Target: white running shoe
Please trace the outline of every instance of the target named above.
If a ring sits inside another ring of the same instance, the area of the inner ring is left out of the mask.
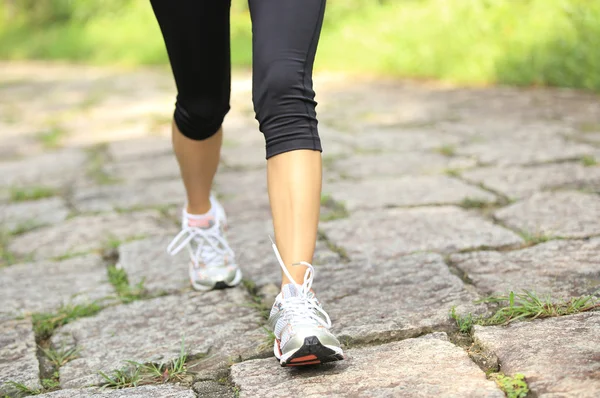
[[[184,207],[182,211],[182,230],[172,241],[167,248],[167,252],[172,255],[179,253],[186,246],[190,255],[189,275],[192,286],[195,290],[205,291],[217,288],[234,287],[242,281],[242,274],[235,261],[235,254],[226,241],[225,233],[227,224],[225,212],[220,203],[211,195],[212,214],[204,217],[189,215]]]
[[[331,321],[328,315],[322,308],[311,289],[314,276],[314,267],[305,261],[294,265],[303,265],[307,267],[302,286],[292,282],[284,285],[281,292],[277,297],[270,314],[269,323],[275,334],[274,349],[275,356],[280,362],[281,366],[299,366],[320,364],[344,359],[343,352],[336,337],[329,332]],[[294,281],[285,266],[274,242],[273,248],[283,271],[290,281]]]

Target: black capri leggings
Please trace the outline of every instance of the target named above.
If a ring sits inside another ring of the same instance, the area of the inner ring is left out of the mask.
[[[301,149],[322,150],[317,128],[315,93],[312,86],[312,70],[325,8],[325,0],[249,0],[253,38],[253,101],[256,118],[265,137],[267,158],[284,152]],[[207,139],[216,133],[229,109],[231,74],[230,47],[230,0],[150,0],[165,41],[178,92],[174,119],[181,133],[194,140]]]

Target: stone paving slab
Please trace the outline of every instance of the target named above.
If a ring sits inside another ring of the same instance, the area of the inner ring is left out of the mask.
[[[54,398],[84,398],[91,397],[114,398],[196,398],[196,395],[190,389],[172,384],[166,384],[162,385],[150,385],[116,390],[93,388],[59,390],[54,392],[39,395],[39,397]]]
[[[228,217],[229,224],[233,225],[248,221],[263,220],[269,220],[271,215],[267,189],[267,181],[266,168],[242,172],[220,171],[215,177],[215,184],[214,189],[218,194],[220,202],[224,207]]]
[[[458,135],[440,131],[435,129],[402,129],[392,128],[388,129],[374,128],[366,128],[362,133],[354,134],[350,133],[346,134],[346,142],[357,150],[364,152],[371,152],[375,151],[385,153],[385,152],[404,153],[427,150],[432,151],[445,146],[450,147],[458,146],[463,142],[464,138]]]
[[[158,236],[126,243],[119,247],[119,259],[117,267],[125,270],[131,285],[135,285],[143,281],[145,290],[150,294],[175,293],[189,288],[190,284],[188,274],[189,256],[187,250],[183,250],[175,256],[169,255],[165,250],[175,235],[171,236]]]
[[[405,177],[381,179],[377,178],[358,182],[354,181],[342,181],[324,184],[323,193],[330,193],[333,198],[344,203],[347,209],[351,211],[359,209],[375,209],[389,207],[428,205],[459,204],[463,201],[469,199],[485,203],[492,203],[496,201],[496,196],[479,188],[467,184],[459,180],[445,176],[424,176],[416,177],[409,176]]]
[[[112,213],[90,216],[83,216],[70,219],[58,225],[41,228],[16,237],[10,242],[8,247],[9,251],[20,257],[31,256],[35,259],[44,259],[101,249],[107,242],[114,240],[125,241],[143,236],[163,234],[169,231],[176,232],[176,227],[162,219],[160,214],[156,211],[144,211],[125,214]]]
[[[524,198],[532,195],[539,191],[550,190],[563,187],[575,189],[595,188],[600,189],[600,167],[586,167],[580,163],[559,163],[557,164],[549,164],[527,167],[497,167],[481,168],[467,171],[461,174],[463,178],[474,183],[483,184],[487,187],[514,199]]]
[[[259,144],[249,145],[248,144],[231,146],[224,145],[221,152],[221,161],[228,168],[239,170],[244,170],[264,168],[266,163],[266,152],[264,143]]]
[[[55,197],[38,200],[5,204],[0,204],[0,223],[4,229],[12,232],[23,228],[27,229],[52,224],[57,224],[66,219],[70,212],[62,198]]]
[[[451,330],[454,324],[448,315],[451,308],[456,305],[458,313],[482,313],[485,309],[472,303],[480,297],[468,290],[460,279],[451,274],[441,255],[430,253],[422,253],[381,261],[328,264],[316,268],[315,290],[332,320],[334,326],[333,330],[339,338],[357,343],[372,343],[413,337],[437,330]],[[354,284],[350,281],[361,281]]]
[[[432,251],[448,253],[483,247],[509,247],[521,244],[523,240],[512,232],[491,223],[471,213],[455,207],[443,206],[430,208],[396,209],[353,213],[350,218],[323,223],[321,227],[333,243],[346,249],[352,258],[354,256],[373,259],[394,258],[400,255],[420,251]],[[356,231],[368,231],[367,235]]]
[[[465,145],[456,148],[456,154],[463,156],[475,156],[483,164],[495,164],[499,166],[508,165],[521,165],[571,160],[593,154],[595,149],[590,145],[569,141],[559,136],[526,132],[519,134],[512,134],[494,138],[480,142]]]
[[[28,318],[21,320],[11,320],[0,323],[0,394],[7,394],[14,392],[14,388],[7,383],[11,381],[23,384],[32,389],[36,389],[41,388],[39,377],[39,364],[36,355],[37,348],[31,322]]]
[[[551,193],[538,193],[525,200],[519,202],[495,212],[494,217],[513,229],[523,231],[534,236],[538,235],[571,238],[581,238],[600,234],[600,199],[598,195],[575,192],[555,192]]]
[[[109,175],[117,179],[119,183],[123,182],[128,183],[143,182],[151,187],[159,180],[180,180],[180,173],[176,158],[172,153],[167,155],[148,157],[139,159],[124,161],[113,163],[109,163],[103,166],[103,170]]]
[[[333,159],[332,169],[346,176],[354,178],[363,178],[367,179],[378,176],[433,175],[442,174],[449,170],[470,168],[476,165],[475,159],[466,157],[450,157],[435,153],[425,153],[414,152],[410,153],[394,153],[360,154],[353,155],[340,159]]]
[[[320,397],[326,396],[347,397],[429,397],[435,396],[452,397],[478,397],[501,398],[505,395],[497,388],[494,382],[487,380],[484,373],[470,360],[465,351],[440,338],[418,338],[371,347],[346,350],[347,360],[311,369],[295,369],[277,368],[270,372],[264,370],[279,366],[273,358],[242,362],[233,366],[231,376],[233,381],[240,389],[240,397],[251,397],[264,398],[285,396]]]
[[[41,155],[7,162],[0,162],[0,186],[12,186],[37,185],[55,187],[61,187],[73,181],[76,177],[84,172],[83,166],[87,157],[84,151],[71,149],[66,149],[46,153]]]
[[[195,292],[186,294],[161,297],[108,308],[93,317],[80,319],[60,328],[51,339],[55,346],[76,344],[81,350],[78,358],[60,368],[61,387],[68,388],[96,385],[102,381],[96,371],[101,370],[107,372],[123,368],[126,364],[122,361],[131,360],[143,363],[164,363],[178,357],[183,337],[188,354],[192,357],[207,354],[207,358],[194,367],[193,371],[214,371],[227,366],[228,361],[239,357],[246,358],[257,355],[259,345],[265,341],[265,335],[259,325],[263,322],[257,312],[249,307],[250,297],[241,289],[216,290],[208,294]]]
[[[99,255],[87,255],[58,262],[42,261],[15,265],[8,267],[0,268],[0,301],[2,305],[0,312],[0,318],[4,315],[16,315],[35,312],[51,312],[63,304],[88,302],[104,298],[115,294],[114,290],[107,279],[107,269]]]
[[[110,142],[108,145],[108,153],[111,160],[115,162],[124,162],[165,156],[169,155],[174,156],[170,139],[163,137],[151,137],[146,137],[130,140]]]
[[[506,327],[485,327],[475,326],[474,339],[486,350],[496,355],[500,362],[502,372],[512,375],[516,373],[524,374],[530,389],[537,397],[565,397],[590,398],[600,396],[600,313],[596,312],[527,322],[514,323]]]
[[[126,209],[145,208],[156,206],[160,206],[182,204],[185,200],[185,192],[184,187],[181,181],[175,179],[171,181],[160,181],[131,183],[124,185],[111,185],[78,189],[74,194],[72,199],[75,207],[78,211],[85,212],[97,212]]]
[[[243,222],[236,222],[231,224],[228,232],[228,239],[231,247],[236,252],[237,260],[244,274],[244,278],[251,280],[259,286],[271,283],[279,284],[281,280],[280,277],[281,273],[280,268],[272,248],[272,244],[269,237],[274,237],[272,223],[269,219],[263,221]],[[339,263],[340,258],[339,254],[332,252],[323,241],[317,241],[313,260],[313,264],[318,268],[327,264],[334,264]]]
[[[60,261],[43,260],[35,262],[14,265],[0,270],[0,299],[4,305],[0,312],[13,313],[51,312],[64,304],[77,303],[86,303],[107,298],[115,294],[113,287],[108,281],[106,266],[100,256],[93,254]]]
[[[521,250],[506,252],[484,251],[451,255],[450,259],[452,263],[464,272],[480,291],[487,295],[496,294],[505,294],[510,291],[530,290],[542,294],[550,294],[556,298],[564,298],[591,294],[600,288],[600,237],[589,240],[579,240],[551,241]]]

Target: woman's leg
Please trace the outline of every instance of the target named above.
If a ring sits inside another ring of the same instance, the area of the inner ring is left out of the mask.
[[[187,194],[187,207],[182,212],[182,230],[168,247],[170,253],[175,254],[186,247],[189,251],[191,260],[189,272],[192,285],[196,290],[209,290],[218,285],[233,286],[241,281],[241,273],[237,267],[233,253],[224,237],[225,213],[221,206],[210,194],[213,181],[219,162],[222,139],[221,125],[229,107],[231,73],[230,68],[229,19],[230,1],[194,0],[151,0],[152,5],[165,41],[178,92],[173,124],[173,145]]]
[[[316,240],[319,215],[322,167],[321,162],[321,146],[318,134],[312,78],[312,69],[325,6],[325,0],[249,0],[253,26],[253,97],[256,115],[266,139],[269,195],[277,245],[276,252],[283,272],[282,291],[276,299],[268,320],[275,333],[274,352],[282,366],[310,365],[343,359],[339,341],[327,330],[332,326],[329,317],[316,298],[311,288],[314,275],[312,261]]]
[[[289,282],[287,275],[283,274],[283,284],[294,282],[301,284],[306,267],[291,265],[300,261],[311,263],[316,242],[319,214],[321,186],[321,146],[317,128],[315,93],[312,88],[312,69],[325,7],[325,0],[249,0],[253,26],[253,97],[257,119],[266,139],[268,164],[268,184],[276,241],[284,263],[294,280]]]

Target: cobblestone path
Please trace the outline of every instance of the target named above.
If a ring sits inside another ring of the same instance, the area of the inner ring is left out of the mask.
[[[322,216],[316,259],[316,289],[334,323],[334,332],[343,340],[348,360],[314,369],[281,369],[272,355],[264,315],[278,289],[279,269],[267,240],[271,231],[266,184],[263,139],[253,118],[249,74],[235,75],[232,108],[225,125],[226,137],[216,187],[231,221],[230,239],[247,277],[243,287],[200,294],[188,288],[186,257],[170,258],[165,252],[166,244],[176,231],[183,192],[169,140],[169,122],[174,90],[168,69],[130,71],[29,63],[0,65],[0,397],[39,392],[45,397],[326,397],[504,397],[497,380],[523,374],[533,397],[600,397],[600,311],[586,311],[571,315],[495,325],[481,321],[498,309],[480,298],[531,291],[560,301],[597,293],[600,283],[600,97],[570,90],[497,88],[462,88],[430,83],[404,82],[321,75],[317,81],[325,170]],[[125,389],[98,388],[109,383],[122,387],[139,385]],[[465,334],[450,315],[453,307]],[[185,370],[176,363],[185,360]]]

